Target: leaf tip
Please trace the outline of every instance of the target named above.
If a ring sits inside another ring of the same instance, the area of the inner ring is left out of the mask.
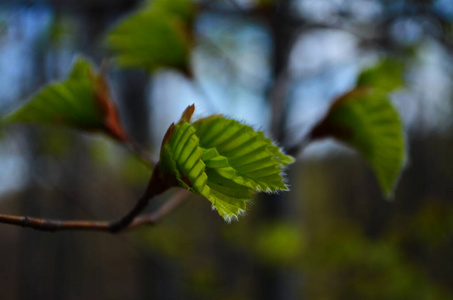
[[[179,120],[178,124],[183,124],[181,123],[186,122],[190,123],[195,109],[195,104],[191,104],[193,105],[188,106],[184,111],[181,116],[180,120]]]

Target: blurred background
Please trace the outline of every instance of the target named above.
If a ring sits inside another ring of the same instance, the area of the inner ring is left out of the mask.
[[[239,222],[225,223],[202,197],[191,196],[183,206],[158,225],[116,235],[87,232],[44,233],[0,224],[0,293],[2,299],[409,299],[453,299],[453,137],[452,133],[453,1],[449,0],[261,0],[204,1],[195,24],[196,45],[191,60],[194,76],[192,81],[176,71],[162,70],[151,76],[143,72],[109,67],[109,80],[123,120],[130,134],[157,157],[162,136],[170,123],[176,120],[187,105],[195,103],[197,116],[219,113],[242,120],[267,133],[283,147],[293,146],[319,121],[335,98],[353,87],[360,71],[382,58],[390,57],[404,62],[406,87],[392,93],[392,100],[403,118],[408,148],[408,161],[392,200],[385,200],[369,167],[359,155],[333,141],[310,144],[287,171],[292,191],[275,196],[258,195]],[[62,128],[17,125],[0,128],[0,209],[2,213],[62,219],[110,219],[119,217],[132,206],[146,185],[150,171],[120,146],[102,136],[85,134]],[[140,1],[124,0],[0,0],[0,115],[5,115],[21,105],[44,84],[65,77],[77,53],[85,54],[98,64],[110,55],[105,46],[105,35],[110,27],[136,8]],[[171,190],[149,206],[150,212],[177,190]]]

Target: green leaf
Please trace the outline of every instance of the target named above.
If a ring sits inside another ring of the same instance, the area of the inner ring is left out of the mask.
[[[95,73],[90,63],[83,58],[79,58],[75,62],[69,75],[65,81],[47,85],[39,91],[26,103],[20,108],[8,116],[5,121],[11,123],[17,122],[34,123],[49,125],[59,124],[85,130],[94,131],[94,130],[103,131],[120,140],[125,139],[125,135],[122,129],[117,116],[115,107],[111,101],[107,89],[106,84],[101,74]]]
[[[387,196],[391,196],[403,166],[405,158],[405,148],[400,117],[385,94],[371,89],[355,89],[337,100],[332,106],[325,118],[313,129],[311,134],[313,139],[332,137],[349,145],[361,153],[370,164],[376,175],[381,188]]]
[[[173,185],[177,185],[202,195],[210,201],[212,205],[224,219],[228,221],[244,213],[246,209],[246,202],[251,200],[253,195],[257,191],[270,191],[289,190],[283,181],[282,168],[294,161],[292,157],[285,155],[261,132],[255,132],[251,127],[218,115],[202,119],[194,123],[189,123],[193,112],[193,105],[184,112],[179,124],[170,126],[162,145],[159,169]]]
[[[177,16],[188,23],[192,23],[194,16],[194,11],[195,7],[190,0],[156,0],[152,1],[147,1],[147,9],[153,9],[169,14]]]
[[[148,3],[140,10],[129,16],[112,29],[107,38],[107,42],[114,53],[118,64],[124,67],[140,68],[144,68],[149,71],[153,72],[161,68],[176,68],[188,73],[189,68],[190,52],[193,46],[192,27],[195,11],[193,3],[189,0],[157,0]]]
[[[66,81],[48,85],[42,89],[26,104],[7,118],[7,122],[26,122],[46,124],[52,124],[59,123],[75,127],[87,129],[92,129],[102,126],[103,118],[102,110],[96,104],[93,100],[95,92],[94,86],[89,76],[94,76],[88,62],[83,60],[76,61],[69,77]]]
[[[360,87],[372,86],[374,88],[379,89],[383,91],[390,92],[404,85],[403,78],[404,64],[400,61],[389,59],[384,59],[372,67],[364,70],[358,77],[357,86]]]
[[[288,190],[281,175],[281,169],[288,164],[293,162],[293,158],[282,153],[279,148],[274,145],[270,139],[266,138],[262,132],[255,132],[252,127],[242,124],[237,121],[219,116],[213,116],[196,121],[194,125],[200,138],[200,143],[203,148],[208,149],[214,148],[218,153],[213,159],[219,160],[223,157],[227,158],[229,165],[216,168],[216,171],[239,184],[244,185],[256,190],[267,191]]]

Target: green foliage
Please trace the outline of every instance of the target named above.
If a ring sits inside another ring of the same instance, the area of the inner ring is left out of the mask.
[[[255,191],[269,191],[274,192],[288,189],[283,180],[281,169],[293,161],[293,158],[282,153],[279,148],[273,145],[271,140],[265,137],[262,132],[256,132],[250,127],[233,120],[224,118],[218,115],[202,119],[193,124],[189,123],[194,107],[190,106],[186,111],[178,124],[170,127],[164,140],[161,151],[160,168],[162,173],[170,175],[175,184],[202,195],[209,200],[221,216],[228,221],[245,212],[246,208],[246,202],[250,200]]]
[[[171,15],[176,16],[182,20],[188,23],[192,23],[194,16],[194,11],[195,7],[190,0],[155,0],[146,2],[146,8],[151,9],[162,12],[162,13]]]
[[[404,85],[403,78],[404,65],[399,61],[394,60],[390,59],[384,59],[374,66],[370,68],[364,70],[359,76],[357,82],[357,86],[371,86],[378,89],[389,92],[401,87]]]
[[[94,76],[91,65],[85,60],[79,59],[75,63],[71,72],[67,80],[49,85],[40,90],[30,101],[14,113],[7,117],[6,121],[11,122],[25,122],[47,124],[53,124],[58,123],[74,127],[86,129],[95,129],[101,127],[103,123],[103,115],[102,111],[93,100],[95,92],[95,88],[91,77]]]
[[[51,26],[49,30],[50,37],[50,41],[54,46],[59,47],[63,46],[64,47],[67,42],[68,38],[74,38],[76,34],[76,27],[75,22],[71,18],[66,16],[67,15],[57,13],[52,21]]]
[[[366,89],[359,89],[347,94],[334,103],[327,115],[319,125],[315,127],[312,132],[313,138],[332,137],[347,144],[361,153],[371,166],[375,173],[379,182],[381,188],[387,197],[392,195],[395,185],[403,166],[405,157],[405,148],[400,117],[384,94]]]
[[[24,105],[7,117],[5,121],[11,123],[17,122],[34,123],[49,125],[64,125],[90,131],[104,131],[117,139],[124,140],[125,136],[120,124],[116,113],[116,109],[110,99],[105,82],[101,74],[95,73],[91,64],[83,58],[78,58],[75,62],[71,71],[68,77],[65,81],[47,85],[39,91]]]
[[[125,19],[112,29],[107,37],[107,41],[110,47],[113,51],[119,64],[124,67],[143,68],[151,72],[164,67],[178,69],[188,73],[189,68],[190,52],[193,44],[192,31],[192,25],[195,14],[195,9],[193,3],[189,0],[158,0],[149,2],[140,10]]]
[[[304,247],[304,238],[302,233],[298,227],[293,224],[287,223],[274,223],[268,225],[261,229],[257,236],[256,245],[256,254],[264,263],[271,265],[281,265],[294,263],[300,256]]]
[[[332,137],[350,146],[362,154],[374,170],[381,188],[386,196],[391,196],[405,162],[405,147],[402,124],[398,113],[393,107],[386,93],[402,85],[401,76],[402,66],[396,62],[385,60],[374,67],[365,71],[359,76],[358,87],[339,98],[334,102],[324,119],[312,130],[311,135],[313,139]]]
[[[293,158],[282,153],[279,148],[274,145],[271,140],[265,137],[263,132],[256,132],[249,126],[240,123],[231,119],[226,119],[218,115],[202,119],[194,123],[197,133],[200,138],[200,146],[209,150],[204,153],[204,159],[210,168],[215,168],[217,172],[224,177],[232,180],[241,185],[247,186],[255,190],[268,191],[274,192],[278,190],[288,190],[281,176],[281,169],[287,165],[293,162]]]
[[[418,265],[408,260],[402,248],[396,246],[383,238],[372,240],[345,225],[338,225],[330,230],[337,233],[331,236],[324,236],[315,241],[304,254],[303,270],[308,279],[308,294],[313,298],[337,299],[338,295],[347,295],[352,299],[450,299],[451,295],[447,293],[440,283],[435,281]],[[332,280],[336,282],[335,287],[331,290],[325,290],[321,284]]]

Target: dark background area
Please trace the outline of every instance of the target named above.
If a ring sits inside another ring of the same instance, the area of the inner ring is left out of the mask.
[[[408,160],[392,201],[383,198],[373,174],[361,156],[331,141],[309,145],[287,171],[292,191],[275,195],[258,195],[250,206],[246,216],[228,225],[211,209],[208,201],[194,195],[182,207],[156,226],[116,235],[85,232],[44,233],[0,224],[0,298],[9,299],[453,299],[453,186],[452,85],[453,1],[315,0],[282,0],[269,5],[264,14],[259,1],[207,1],[197,18],[195,29],[197,44],[192,55],[193,81],[172,70],[162,70],[151,76],[136,70],[109,69],[110,85],[129,133],[156,156],[165,130],[189,104],[196,103],[198,116],[220,113],[242,120],[266,132],[284,147],[292,146],[320,119],[334,99],[352,87],[361,70],[382,58],[390,57],[404,62],[406,87],[392,93],[392,100],[405,122]],[[91,218],[106,219],[117,218],[129,209],[146,185],[150,172],[125,150],[105,137],[84,134],[67,129],[20,125],[0,128],[0,213],[64,219]],[[110,55],[103,40],[109,28],[134,9],[139,1],[113,0],[73,0],[25,1],[1,0],[0,5],[0,114],[5,115],[24,102],[43,84],[64,77],[77,53],[82,53],[98,63]],[[149,211],[177,191],[172,189],[154,202]]]

